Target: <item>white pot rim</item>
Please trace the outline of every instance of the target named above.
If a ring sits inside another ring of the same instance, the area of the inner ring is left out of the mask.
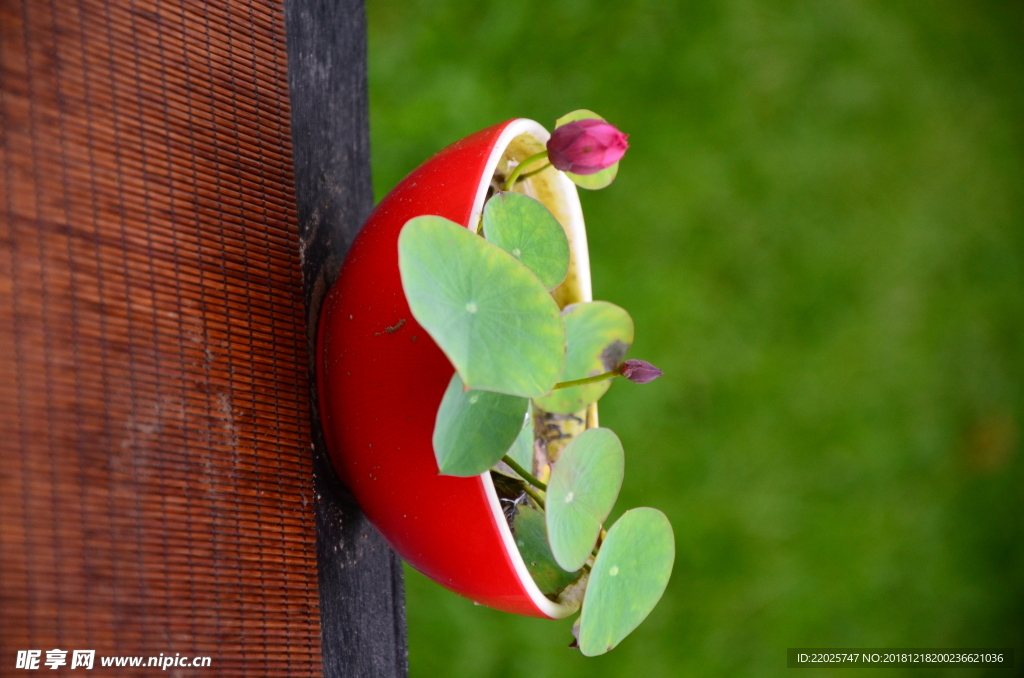
[[[579,289],[577,302],[592,302],[592,287],[585,225],[576,185],[560,171],[548,179],[552,186],[556,199],[561,200],[562,224],[566,231],[568,238]],[[552,619],[562,619],[575,613],[579,608],[579,604],[569,605],[553,602],[542,593],[532,578],[519,551],[502,509],[490,472],[488,471],[478,476],[484,488],[495,524],[499,532],[508,557],[522,585],[536,607],[545,615]],[[511,121],[506,125],[493,147],[479,184],[469,223],[476,224],[481,215],[491,179],[502,157],[513,140],[524,134],[529,134],[542,144],[547,142],[551,134],[539,123],[529,119],[519,118]]]

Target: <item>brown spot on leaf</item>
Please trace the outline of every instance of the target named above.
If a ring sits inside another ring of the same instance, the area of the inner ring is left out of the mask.
[[[605,372],[613,370],[621,364],[625,357],[630,345],[620,340],[616,340],[605,347],[600,356]]]

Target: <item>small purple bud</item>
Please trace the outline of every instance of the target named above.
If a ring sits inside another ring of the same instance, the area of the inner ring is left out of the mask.
[[[604,121],[596,119],[585,119],[564,124],[554,130],[547,144],[548,158],[552,165],[557,169],[579,175],[591,175],[611,166],[620,160],[628,148],[627,135],[621,132],[614,126]]]
[[[622,376],[637,384],[645,384],[664,375],[663,371],[652,364],[642,360],[630,359],[623,362],[619,367],[619,371]]]

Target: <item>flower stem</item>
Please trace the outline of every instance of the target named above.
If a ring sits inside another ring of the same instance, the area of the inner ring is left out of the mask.
[[[532,488],[528,485],[523,485],[524,490],[537,504],[541,510],[545,510],[545,504],[544,500],[536,490]]]
[[[521,174],[516,180],[517,182],[525,180],[540,173],[544,171],[548,168],[552,166],[549,161],[539,168],[535,170]]]
[[[546,491],[547,485],[535,477],[527,471],[509,456],[505,455],[501,460],[506,464],[525,480],[539,489]]]
[[[553,388],[553,390],[578,386],[599,382],[619,376],[621,376],[618,368],[614,369],[614,370],[594,376],[581,379],[558,383]]]
[[[544,150],[523,160],[513,171],[504,184],[504,191],[510,191],[518,178],[525,168],[530,164],[541,159],[547,158],[548,154],[548,150]]]

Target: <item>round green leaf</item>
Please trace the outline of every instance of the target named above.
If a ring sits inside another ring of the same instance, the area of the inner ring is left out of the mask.
[[[536,274],[549,290],[558,286],[566,277],[569,265],[569,245],[565,232],[557,220],[543,204],[531,197],[516,192],[499,192],[487,201],[483,214],[483,230],[485,238],[521,261]]]
[[[634,340],[634,327],[632,319],[624,309],[608,302],[596,301],[569,305],[562,311],[567,333],[568,345],[566,366],[560,381],[569,381],[597,375],[613,370],[624,360],[626,353]],[[573,413],[600,399],[610,387],[612,380],[574,387],[555,390],[549,395],[536,399],[538,406],[548,412],[567,414]]]
[[[604,188],[611,184],[617,176],[619,161],[611,166],[592,175],[581,175],[565,172],[566,176],[578,186],[590,190],[596,190]],[[569,122],[586,119],[606,120],[601,116],[586,109],[578,109],[556,120],[555,129]]]
[[[587,109],[577,109],[557,119],[555,123],[555,129],[564,125],[570,122],[574,122],[579,120],[594,119],[605,121],[603,117]]]
[[[399,263],[403,287],[413,315],[447,356],[469,389],[493,391],[526,397],[537,397],[550,391],[564,369],[566,338],[558,307],[543,284],[525,265],[505,251],[455,223],[438,216],[421,216],[407,221],[398,239]]]
[[[530,401],[524,398],[486,391],[464,391],[462,382],[458,374],[454,374],[447,388],[437,413],[433,435],[433,446],[440,474],[456,476],[474,476],[486,471],[503,457],[522,429],[524,417]]]
[[[528,471],[532,468],[533,463],[534,443],[534,434],[531,414],[528,410],[519,434],[511,447],[506,454],[522,467]]]
[[[531,412],[529,408],[524,419],[523,427],[506,454],[523,468],[527,470],[532,469],[533,463],[534,436]],[[509,465],[498,462],[491,470],[505,476],[521,480],[525,480],[515,471]]]
[[[553,465],[546,498],[546,521],[550,545],[555,559],[562,568],[568,571],[578,570],[584,564],[596,543],[603,522],[613,507],[622,483],[624,471],[624,457],[622,445],[615,433],[605,428],[593,428],[585,431],[570,442]]]
[[[661,598],[671,575],[675,553],[673,530],[667,518],[661,511],[650,508],[638,508],[626,512],[610,529],[593,565],[582,608],[578,641],[581,652],[587,656],[596,656],[611,650],[643,621]]]
[[[543,514],[529,506],[520,505],[514,524],[515,542],[534,581],[544,594],[557,594],[578,577],[578,572],[566,572],[554,561],[545,532],[545,519]]]

